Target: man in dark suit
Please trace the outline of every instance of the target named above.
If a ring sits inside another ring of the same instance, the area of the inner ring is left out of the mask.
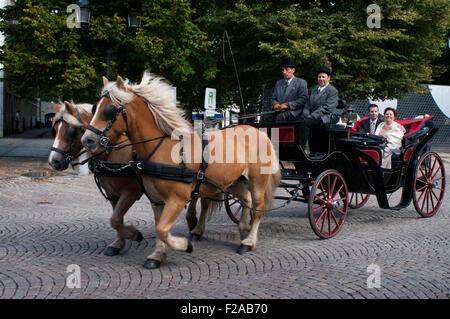
[[[311,129],[319,130],[322,125],[331,123],[332,124],[337,123],[339,119],[335,109],[338,104],[338,92],[336,88],[329,83],[331,76],[331,70],[327,67],[323,66],[318,69],[316,73],[317,73],[319,87],[313,90],[312,91],[309,101],[305,106],[301,116],[304,120],[300,126],[299,139],[300,137],[300,145],[304,150],[309,137],[310,152],[315,152],[320,150],[320,134],[309,134]]]
[[[369,133],[374,134],[378,125],[382,123],[383,121],[379,114],[379,109],[377,104],[370,104],[368,108],[368,118],[364,120],[362,120],[357,130],[362,133]]]
[[[282,62],[282,69],[283,79],[276,82],[273,95],[271,100],[271,104],[274,110],[282,112],[275,116],[275,121],[294,120],[302,113],[304,106],[308,100],[308,95],[307,82],[300,78],[294,77],[295,69],[295,61],[291,58],[285,58]]]

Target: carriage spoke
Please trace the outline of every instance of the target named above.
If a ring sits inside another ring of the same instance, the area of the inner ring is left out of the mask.
[[[347,200],[347,197],[342,197],[340,198],[335,200],[335,202],[339,202]]]
[[[332,195],[334,191],[338,177],[337,179],[337,176],[336,176],[333,182],[332,186],[330,190],[330,195]],[[333,197],[334,199],[334,196]]]
[[[444,178],[442,175],[440,178],[431,180],[431,184],[432,183],[445,179]]]
[[[416,191],[420,192],[421,191],[426,188],[427,188],[427,185],[424,186],[419,189],[416,189]]]
[[[343,211],[339,209],[336,209],[336,211],[343,215],[345,215],[347,214]]]
[[[437,158],[434,158],[434,162],[432,167],[431,168],[431,172],[434,172],[434,170],[437,160]]]
[[[328,182],[327,187],[328,185],[328,199],[331,195],[331,191],[330,186],[331,186],[330,183],[331,183],[330,179],[330,175],[327,175]]]
[[[339,226],[339,223],[338,223],[334,214],[332,210],[331,212],[331,217],[332,215],[333,219],[337,226]]]
[[[438,169],[437,169],[435,173],[432,175],[430,179],[433,180],[437,174],[442,170]]]
[[[439,202],[439,199],[435,193],[434,192],[432,188],[431,190],[430,190],[432,195],[435,197],[438,202]]]
[[[332,197],[333,200],[337,195],[337,194],[341,192],[341,191],[344,186],[344,184],[342,184],[338,190]]]
[[[239,206],[235,213],[234,212],[234,216],[238,216],[240,211],[241,211],[242,207],[243,206]]]
[[[423,211],[424,206],[425,202],[425,198],[426,198],[427,191],[425,190],[420,197],[421,197],[424,195],[426,196],[424,197],[422,202],[421,211]],[[420,202],[420,198],[419,198],[418,202]]]
[[[426,192],[426,190],[424,190],[421,194],[417,200],[417,202],[421,202],[420,201],[422,197]]]
[[[331,234],[331,221],[330,212],[329,210],[327,214],[328,224],[328,234]]]
[[[321,205],[315,208],[313,208],[313,212],[318,210],[321,209],[325,208],[327,206],[325,205]]]

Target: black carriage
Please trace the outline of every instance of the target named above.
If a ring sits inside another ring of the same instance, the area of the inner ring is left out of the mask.
[[[298,121],[250,123],[250,125],[266,130],[273,143],[278,143],[280,163],[286,162],[291,163],[294,168],[282,167],[282,181],[279,187],[287,190],[291,196],[277,196],[276,199],[304,202],[308,204],[309,221],[315,233],[321,238],[331,238],[341,229],[349,208],[358,208],[363,206],[371,195],[375,195],[380,208],[398,210],[409,206],[412,201],[417,212],[423,217],[431,217],[437,212],[443,200],[445,189],[445,172],[443,162],[437,153],[429,151],[430,141],[439,129],[432,124],[432,117],[410,120],[396,120],[407,129],[402,141],[401,153],[392,157],[392,169],[381,168],[382,153],[385,145],[385,138],[375,135],[358,133],[357,128],[362,120],[352,123],[354,116],[350,108],[342,113],[341,121],[346,124],[329,124],[313,134],[321,134],[321,140],[326,142],[321,145],[321,153],[311,156],[300,147],[298,141]],[[233,221],[238,222],[242,208],[238,202],[228,198],[225,203],[226,211]],[[388,195],[396,191],[403,188],[400,202],[395,207],[389,204]]]

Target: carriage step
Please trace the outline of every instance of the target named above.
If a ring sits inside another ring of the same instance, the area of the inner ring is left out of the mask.
[[[282,182],[280,182],[279,187],[282,188],[295,188],[300,184],[293,184]]]
[[[296,169],[281,169],[282,178],[286,178],[294,176],[298,176]]]

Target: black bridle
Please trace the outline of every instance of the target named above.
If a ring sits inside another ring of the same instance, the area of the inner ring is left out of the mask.
[[[101,98],[107,97],[110,103],[106,106],[103,112],[103,117],[110,121],[104,130],[102,131],[94,127],[89,124],[86,129],[91,131],[100,137],[99,145],[106,147],[110,144],[111,138],[105,134],[111,129],[111,127],[122,113],[124,120],[126,124],[126,133],[128,130],[127,113],[124,105],[122,104],[118,107],[112,104],[107,91]],[[96,103],[92,108],[91,112],[94,115],[96,111]]]

